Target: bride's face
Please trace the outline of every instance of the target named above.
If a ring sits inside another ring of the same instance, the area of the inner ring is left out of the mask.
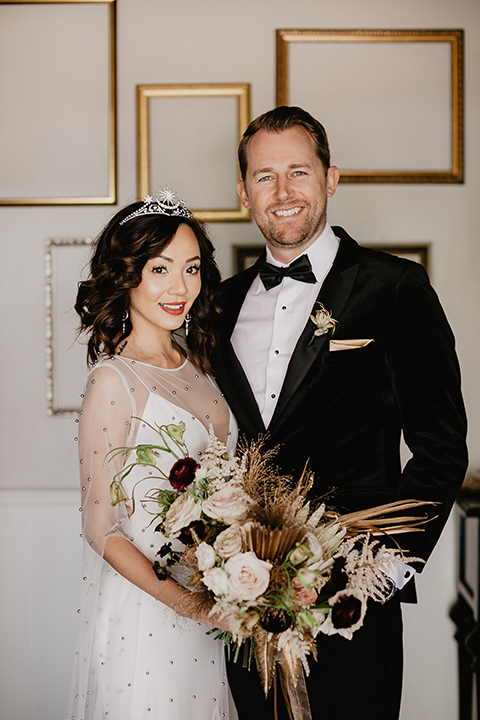
[[[182,224],[169,244],[158,257],[151,258],[143,268],[141,282],[137,287],[130,290],[130,318],[135,333],[158,331],[170,332],[177,329],[183,324],[185,317],[201,290],[200,251],[198,242],[193,231],[188,225]]]

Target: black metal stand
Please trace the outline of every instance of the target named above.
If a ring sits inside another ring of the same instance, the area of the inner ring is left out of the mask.
[[[449,614],[456,627],[455,638],[458,644],[459,711],[459,720],[467,720],[480,719],[480,632],[479,628],[480,606],[480,489],[473,489],[468,486],[460,492],[456,505],[456,510],[458,519],[457,598]]]

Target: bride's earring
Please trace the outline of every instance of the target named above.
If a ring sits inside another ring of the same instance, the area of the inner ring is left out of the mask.
[[[129,318],[129,314],[128,310],[125,310],[122,317],[122,333],[124,337],[126,334],[126,322]]]
[[[189,332],[189,325],[191,321],[191,317],[190,313],[187,313],[185,317],[185,335],[188,336]]]

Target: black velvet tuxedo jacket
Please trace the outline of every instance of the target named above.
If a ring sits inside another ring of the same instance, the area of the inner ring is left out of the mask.
[[[332,228],[340,243],[335,261],[321,288],[318,299],[337,321],[333,339],[370,339],[374,341],[359,349],[329,351],[331,333],[312,339],[316,327],[308,320],[291,358],[272,421],[266,430],[247,379],[229,341],[246,294],[258,271],[256,265],[221,283],[222,322],[218,335],[217,380],[239,424],[240,432],[249,440],[265,434],[268,446],[278,446],[276,461],[281,470],[299,477],[306,463],[316,476],[312,492],[317,498],[332,490],[331,500],[339,511],[350,511],[400,499],[412,498],[433,500],[442,503],[434,508],[437,519],[427,524],[423,532],[399,536],[403,549],[426,560],[437,542],[467,468],[466,421],[453,334],[426,272],[420,264],[359,246],[341,227]],[[401,432],[412,455],[402,471],[400,455]]]

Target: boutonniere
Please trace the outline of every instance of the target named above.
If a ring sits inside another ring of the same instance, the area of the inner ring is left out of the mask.
[[[310,315],[310,319],[316,327],[309,344],[310,344],[314,341],[315,337],[322,336],[330,331],[333,335],[337,321],[332,316],[331,311],[326,310],[322,303],[318,303],[319,308],[315,313]]]

